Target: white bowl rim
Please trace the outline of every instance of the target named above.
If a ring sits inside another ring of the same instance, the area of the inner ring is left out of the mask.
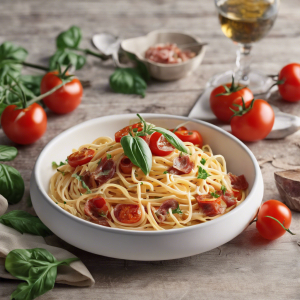
[[[194,39],[196,42],[201,43],[201,39],[200,39],[193,35],[187,33],[183,31],[177,31],[165,29],[160,29],[162,30],[156,30],[152,31],[145,35],[132,38],[126,39],[121,42],[121,47],[124,51],[129,52],[137,56],[137,58],[155,66],[170,68],[175,67],[182,66],[194,60],[204,52],[207,45],[203,45],[201,49],[196,56],[184,62],[182,62],[171,64],[166,64],[154,62],[148,59],[144,58],[139,58],[136,53],[129,51],[125,50],[123,46],[123,42],[130,40],[132,40],[138,38],[147,37],[153,34],[163,33],[167,33],[180,34],[188,36]]]
[[[182,116],[164,114],[142,113],[141,115],[145,118],[159,118],[176,119],[186,121],[190,121],[198,123],[220,132],[235,142],[244,150],[245,150],[252,160],[255,170],[255,178],[252,189],[243,202],[238,206],[224,215],[210,221],[182,228],[158,231],[144,231],[130,230],[101,226],[75,216],[61,208],[53,201],[42,187],[41,181],[36,175],[43,156],[44,151],[55,143],[60,137],[65,136],[83,126],[95,123],[100,119],[122,118],[123,117],[135,118],[137,114],[125,114],[105,116],[89,120],[76,125],[64,131],[51,140],[43,149],[37,159],[33,170],[36,183],[38,190],[44,195],[45,199],[53,205],[57,212],[69,218],[79,222],[89,227],[113,233],[120,233],[128,235],[153,235],[174,234],[180,232],[192,230],[202,226],[202,227],[210,226],[211,222],[214,224],[221,222],[239,212],[239,209],[245,205],[247,201],[255,192],[254,190],[259,183],[260,176],[260,169],[256,159],[250,149],[234,136],[221,128],[207,122]]]

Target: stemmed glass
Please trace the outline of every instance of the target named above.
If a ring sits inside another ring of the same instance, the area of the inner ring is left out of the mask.
[[[215,4],[218,11],[221,28],[224,34],[238,44],[236,63],[236,68],[232,71],[228,71],[224,73],[215,75],[210,81],[211,86],[215,86],[229,82],[231,82],[232,74],[235,78],[235,80],[242,84],[246,85],[256,94],[265,92],[271,86],[272,79],[262,73],[250,69],[250,54],[253,43],[258,41],[265,37],[272,27],[276,19],[278,11],[280,0],[215,0]]]

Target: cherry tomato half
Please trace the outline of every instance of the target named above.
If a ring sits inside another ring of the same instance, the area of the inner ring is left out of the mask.
[[[175,134],[178,138],[184,142],[189,142],[195,144],[193,145],[198,145],[201,149],[203,145],[203,142],[202,137],[198,131],[194,130],[183,130],[181,131],[176,131]]]
[[[16,143],[25,145],[34,143],[45,133],[47,126],[47,117],[45,112],[43,108],[37,103],[33,103],[33,104],[24,109],[20,109],[15,105],[10,105],[5,108],[2,114],[1,119],[1,125],[4,132],[10,140]]]
[[[300,64],[296,63],[291,63],[282,68],[278,76],[278,81],[282,81],[284,83],[279,84],[278,87],[279,92],[283,99],[290,102],[295,102],[300,101]]]
[[[82,150],[75,152],[68,156],[68,162],[70,166],[75,168],[76,167],[87,163],[90,162],[93,157],[95,153],[96,152],[92,149],[83,148]]]
[[[80,104],[83,93],[83,89],[81,83],[77,78],[73,78],[72,81],[67,83],[56,91],[47,97],[43,98],[44,103],[49,109],[58,114],[65,114],[70,112],[76,109],[79,104]],[[62,83],[62,80],[57,76],[58,72],[57,71],[48,72],[42,79],[41,84],[41,95],[47,92],[56,86]]]
[[[115,140],[118,144],[120,142],[122,137],[128,135],[131,130],[137,128],[137,131],[142,131],[143,127],[142,128],[142,123],[137,123],[129,126],[127,126],[115,133]]]
[[[154,132],[151,137],[150,140],[150,149],[152,153],[153,154],[157,156],[166,156],[172,153],[174,150],[175,149],[167,140],[162,134],[158,132]]]
[[[275,117],[274,112],[271,106],[266,101],[261,99],[254,100],[253,108],[242,116],[234,116],[231,120],[231,124],[232,134],[241,140],[251,142],[261,140],[265,138],[271,131],[274,123]],[[246,107],[250,105],[249,102]]]
[[[137,223],[141,218],[141,210],[139,206],[140,205],[130,204],[118,204],[114,209],[114,214],[117,220],[122,223],[128,224]]]
[[[247,103],[250,103],[254,97],[251,91],[246,87],[228,95],[223,95],[217,96],[218,94],[227,93],[223,85],[217,87],[211,92],[210,99],[210,106],[213,112],[218,119],[224,122],[230,123],[230,119],[233,115],[233,113],[230,109],[238,110],[233,104],[242,104],[242,96],[246,104]],[[225,85],[229,88],[233,85],[230,83]]]
[[[286,231],[282,227],[279,223],[272,219],[265,216],[270,216],[276,219],[284,225],[284,227],[288,229],[290,226],[292,217],[291,212],[287,206],[281,202],[277,200],[269,200],[262,204],[257,217],[256,227],[261,235],[266,239],[273,240],[278,238],[285,234]]]
[[[125,158],[124,156],[120,162],[120,165],[119,166],[122,172],[126,174],[131,174],[132,170],[133,164],[127,156],[125,156]]]

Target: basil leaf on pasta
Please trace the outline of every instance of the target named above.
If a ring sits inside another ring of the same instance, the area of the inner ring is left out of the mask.
[[[148,145],[142,138],[138,137],[133,137],[129,135],[122,137],[121,142],[125,155],[129,158],[132,163],[137,166],[142,170],[145,175],[149,175],[152,165],[152,154]]]
[[[165,137],[170,144],[171,144],[177,149],[182,152],[189,154],[189,153],[183,142],[172,132],[166,129],[158,127],[154,127],[152,130],[160,133]]]

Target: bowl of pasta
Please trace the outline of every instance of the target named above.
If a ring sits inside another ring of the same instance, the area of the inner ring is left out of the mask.
[[[47,144],[37,159],[30,181],[30,190],[33,206],[38,216],[58,237],[79,248],[97,254],[116,258],[134,260],[163,260],[180,258],[198,254],[215,248],[231,240],[241,233],[255,217],[263,196],[263,181],[259,166],[253,154],[243,143],[227,132],[206,122],[177,116],[154,114],[133,115],[127,114],[101,117],[84,122],[69,129],[60,134]]]

